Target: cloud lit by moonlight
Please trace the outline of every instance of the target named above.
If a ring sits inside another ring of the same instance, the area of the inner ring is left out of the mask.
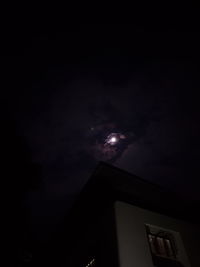
[[[91,130],[93,134],[91,137],[92,143],[90,147],[90,151],[96,160],[111,161],[115,161],[123,152],[126,148],[130,140],[126,134],[123,134],[119,132],[111,132],[111,130],[109,134],[109,128],[111,127],[101,127],[97,126],[99,127],[92,127]]]

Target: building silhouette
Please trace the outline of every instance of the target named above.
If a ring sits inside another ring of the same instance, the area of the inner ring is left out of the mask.
[[[190,267],[200,266],[199,252],[200,237],[200,233],[198,225],[198,216],[195,207],[188,206],[186,202],[175,195],[155,185],[126,172],[105,163],[101,162],[84,188],[71,212],[66,225],[66,231],[63,237],[66,240],[63,253],[63,262],[66,262],[67,266],[104,266],[123,267],[136,266],[140,267],[167,266],[181,266]]]

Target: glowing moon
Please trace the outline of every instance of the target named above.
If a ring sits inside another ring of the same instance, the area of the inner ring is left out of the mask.
[[[110,143],[116,143],[117,139],[116,137],[112,137],[110,140]]]
[[[120,139],[120,134],[116,133],[111,133],[107,138],[105,141],[105,145],[109,145],[113,146],[117,144],[120,140],[121,138]]]

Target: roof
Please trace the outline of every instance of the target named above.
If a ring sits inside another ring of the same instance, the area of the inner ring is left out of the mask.
[[[135,175],[129,173],[116,167],[104,162],[100,162],[97,166],[91,177],[88,182],[85,186],[83,190],[77,203],[81,203],[82,209],[84,204],[89,206],[100,205],[100,207],[104,203],[112,202],[117,200],[127,202],[134,205],[170,216],[188,221],[197,222],[198,218],[196,214],[196,207],[187,204],[186,201],[179,196],[159,186],[145,180]]]

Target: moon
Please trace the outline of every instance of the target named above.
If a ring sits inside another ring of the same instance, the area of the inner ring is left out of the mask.
[[[108,145],[113,146],[117,144],[118,142],[119,144],[120,139],[125,139],[122,137],[126,137],[125,136],[119,133],[112,133],[108,135],[105,141],[105,145]]]

